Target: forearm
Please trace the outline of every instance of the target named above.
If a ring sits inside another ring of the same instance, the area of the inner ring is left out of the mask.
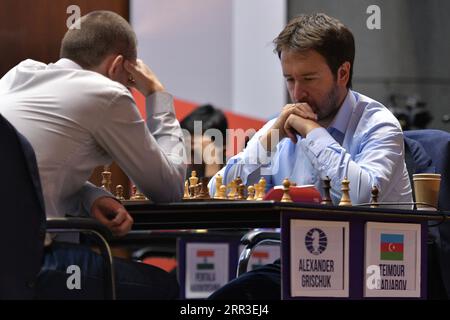
[[[87,215],[91,215],[91,209],[93,204],[98,198],[103,197],[109,197],[114,198],[114,197],[111,193],[100,187],[98,187],[88,181],[87,180],[78,193],[78,196],[81,203],[83,209]]]

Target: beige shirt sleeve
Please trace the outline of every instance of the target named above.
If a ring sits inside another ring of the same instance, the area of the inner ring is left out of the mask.
[[[146,108],[147,117],[146,122],[142,119],[131,95],[120,94],[115,97],[104,111],[93,134],[96,141],[118,164],[142,192],[154,202],[168,202],[179,201],[183,194],[183,184],[186,172],[185,151],[183,136],[179,123],[175,116],[172,96],[164,92],[159,92],[147,97]]]

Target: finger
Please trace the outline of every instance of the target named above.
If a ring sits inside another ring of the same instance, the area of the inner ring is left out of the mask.
[[[304,102],[303,106],[307,111],[309,113],[312,115],[313,115],[314,119],[312,119],[318,121],[318,116],[316,112],[311,108],[309,104],[305,103]]]
[[[296,103],[295,106],[297,110],[301,110],[307,113],[312,114],[316,114],[315,112],[308,103]]]
[[[294,114],[303,118],[312,120],[316,121],[317,119],[317,115],[314,113],[309,112],[309,111],[296,108],[293,112],[292,114]]]
[[[113,225],[117,226],[123,223],[126,219],[128,214],[125,209],[121,208],[118,208],[116,211],[116,215],[114,219],[111,221]]]
[[[286,133],[286,134],[291,141],[295,143],[297,142],[296,132],[294,128],[292,127],[291,122],[292,121],[292,117],[290,116],[286,122],[285,121],[284,129]]]
[[[113,225],[110,219],[109,219],[104,215],[102,211],[98,210],[95,210],[93,213],[94,218],[98,220],[100,223],[104,225],[110,229],[114,226]]]
[[[130,231],[134,221],[133,220],[131,217],[132,216],[127,215],[124,221],[118,226],[112,228],[113,233],[118,236],[123,236],[127,234]]]
[[[308,103],[304,102],[300,103],[298,103],[297,102],[296,107],[301,108],[308,111],[312,113],[314,113],[314,111]]]

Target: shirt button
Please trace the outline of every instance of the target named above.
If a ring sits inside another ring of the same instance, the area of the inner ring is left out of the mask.
[[[309,144],[310,146],[314,146],[314,141],[310,141]]]

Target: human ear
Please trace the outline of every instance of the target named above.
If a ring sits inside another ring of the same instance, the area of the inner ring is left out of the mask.
[[[337,72],[337,81],[338,83],[344,85],[342,86],[346,86],[350,79],[350,68],[351,66],[349,62],[347,61],[340,66]]]
[[[122,72],[123,68],[124,59],[122,55],[117,55],[112,61],[108,68],[108,77],[113,80],[115,80],[119,79]]]

